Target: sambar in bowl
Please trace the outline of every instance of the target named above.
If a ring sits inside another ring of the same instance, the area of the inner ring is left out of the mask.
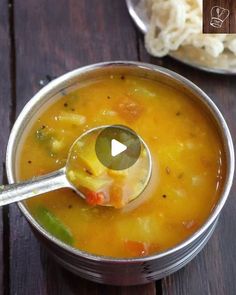
[[[93,65],[73,71],[51,82],[34,96],[21,113],[12,131],[9,141],[7,155],[7,170],[9,181],[24,180],[48,173],[65,166],[69,150],[74,141],[84,132],[95,127],[105,125],[124,125],[133,130],[144,139],[151,152],[153,166],[151,179],[145,191],[135,200],[123,208],[102,207],[87,203],[70,189],[63,189],[33,198],[19,205],[37,235],[56,259],[67,268],[83,277],[102,283],[126,285],[145,283],[154,279],[158,279],[179,269],[194,257],[206,243],[212,233],[218,217],[231,187],[234,169],[234,157],[232,141],[228,128],[220,112],[208,96],[192,83],[179,75],[163,68],[135,62],[112,62]],[[111,193],[119,196],[122,192],[122,187],[111,187]],[[125,178],[125,169],[116,173],[120,179]],[[87,171],[86,179],[94,180],[91,171]]]

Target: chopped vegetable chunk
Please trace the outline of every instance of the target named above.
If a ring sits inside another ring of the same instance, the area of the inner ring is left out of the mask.
[[[81,171],[77,170],[77,171],[70,170],[68,173],[68,176],[72,183],[74,183],[76,187],[80,187],[79,186],[95,191],[99,190],[105,187],[111,183],[112,181],[111,179],[105,178],[101,178],[89,176],[86,172]]]
[[[82,115],[69,113],[65,112],[61,112],[60,115],[59,115],[54,118],[59,121],[73,124],[80,125],[84,124],[86,121],[86,117]]]
[[[61,222],[54,214],[44,207],[41,206],[37,208],[36,213],[35,213],[38,220],[42,226],[46,228],[46,230],[56,237],[57,238],[70,245],[74,244],[73,243],[73,238],[71,233],[69,229],[64,226]]]
[[[104,203],[105,199],[105,197],[103,193],[101,192],[97,192],[89,191],[85,193],[87,203],[94,206],[97,205],[102,205]]]
[[[71,157],[74,157],[73,162],[76,166],[77,165],[85,170],[90,174],[96,176],[98,176],[102,174],[106,169],[106,168],[98,159],[96,155],[95,148],[95,142],[90,142],[82,144],[84,143],[80,141],[76,143],[78,145],[74,147],[73,152],[73,156]]]

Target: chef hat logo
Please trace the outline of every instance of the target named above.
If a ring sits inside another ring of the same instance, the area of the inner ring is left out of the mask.
[[[211,10],[211,18],[210,25],[216,28],[221,28],[222,26],[222,25],[227,18],[229,16],[230,12],[229,10],[218,6],[213,6]]]

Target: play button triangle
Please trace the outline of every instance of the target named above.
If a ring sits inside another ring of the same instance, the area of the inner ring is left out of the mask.
[[[130,168],[138,159],[140,155],[141,149],[141,143],[138,135],[131,129],[125,126],[121,125],[110,125],[112,126],[105,127],[99,134],[96,140],[95,148],[96,154],[99,160],[103,165],[109,169],[114,170],[122,170]]]
[[[127,150],[127,146],[123,144],[115,139],[112,139],[111,142],[111,155],[114,157],[118,155],[124,151]]]

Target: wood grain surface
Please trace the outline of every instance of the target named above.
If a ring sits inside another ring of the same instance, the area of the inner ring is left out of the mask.
[[[42,87],[42,83],[80,66],[101,61],[116,60],[139,60],[161,65],[177,72],[189,78],[207,92],[217,104],[228,122],[235,140],[236,137],[236,102],[235,98],[236,88],[236,78],[205,73],[184,65],[170,58],[158,59],[150,57],[143,46],[143,36],[137,32],[127,12],[124,0],[19,0],[0,0],[0,45],[1,49],[0,60],[1,64],[0,97],[0,155],[3,160],[10,127],[26,102]],[[121,295],[162,295],[236,295],[236,266],[232,263],[236,261],[236,237],[235,233],[236,215],[236,204],[234,197],[236,186],[234,185],[231,195],[224,209],[215,233],[205,248],[190,264],[180,271],[160,281],[141,286],[127,287],[118,287],[101,285],[79,278],[58,266],[41,247],[33,235],[25,219],[14,204],[0,211],[0,237],[3,241],[0,245],[0,294],[21,295],[70,295],[74,294],[93,295]],[[5,181],[2,163],[0,169],[0,177]]]
[[[232,33],[230,34],[236,33],[236,1],[232,0],[203,0],[203,32],[206,33]],[[217,6],[226,9],[230,12],[229,13],[228,18],[226,11],[221,14],[221,10],[219,14],[220,15],[219,19],[223,21],[222,25],[220,28],[210,25],[213,16],[214,17],[218,17],[218,14],[217,14],[215,9],[212,10],[212,8]]]
[[[225,33],[230,32],[230,19],[228,16],[222,24],[221,28],[217,28],[210,25],[212,18],[212,17],[216,17],[219,15],[215,12],[217,11],[212,11],[212,8],[216,6],[218,6],[228,10],[230,9],[230,0],[203,0],[203,32],[206,33]],[[222,13],[222,19],[224,15]]]
[[[10,60],[11,56],[10,40],[9,25],[9,21],[8,4],[7,0],[2,0],[0,3],[0,78],[1,76],[0,83],[0,183],[6,183],[5,162],[5,154],[8,136],[9,136],[11,125],[10,121],[13,114],[11,108],[12,104],[11,73],[11,64]],[[9,242],[9,236],[8,207],[0,208],[0,277],[0,294],[3,294],[4,292],[8,292],[9,283],[8,266]]]

